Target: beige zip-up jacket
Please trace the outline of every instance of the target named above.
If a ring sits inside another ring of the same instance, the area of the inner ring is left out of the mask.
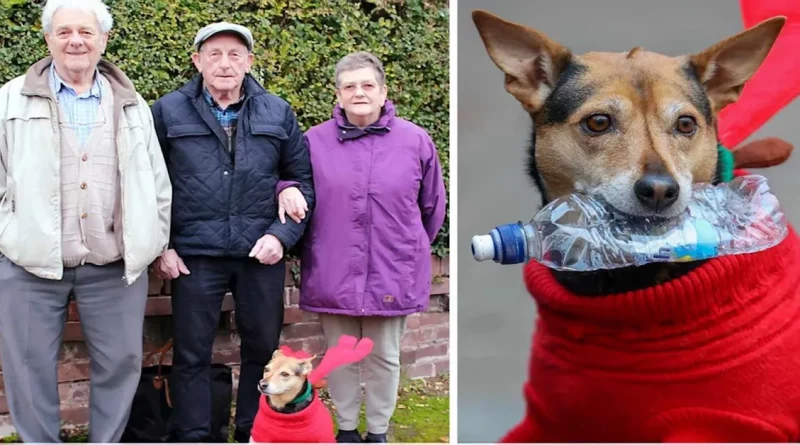
[[[15,78],[0,88],[0,252],[11,261],[37,276],[47,279],[61,279],[64,271],[61,248],[60,139],[57,105],[48,84],[48,70],[53,58],[48,56],[31,66],[25,75]],[[125,264],[125,277],[119,277],[131,285],[167,247],[170,227],[172,189],[162,152],[155,133],[150,108],[124,73],[108,61],[101,60],[97,68],[109,80],[114,96],[114,133],[118,153],[121,193],[121,218],[114,225]]]

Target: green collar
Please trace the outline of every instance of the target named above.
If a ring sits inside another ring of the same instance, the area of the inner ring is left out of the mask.
[[[721,144],[718,144],[717,150],[718,152],[717,176],[721,182],[730,182],[734,177],[734,158],[732,152]]]
[[[290,402],[290,404],[297,405],[306,401],[310,399],[312,395],[312,386],[307,380],[304,385],[305,389],[303,392],[298,395],[295,399]]]

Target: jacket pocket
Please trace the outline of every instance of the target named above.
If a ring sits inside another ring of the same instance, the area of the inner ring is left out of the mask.
[[[206,136],[211,134],[211,130],[204,124],[180,124],[167,127],[167,138],[177,138],[193,136]]]
[[[265,124],[261,124],[253,123],[251,126],[251,134],[259,136],[266,136],[275,138],[282,141],[288,139],[288,135],[285,130],[281,127],[276,125]]]
[[[219,143],[209,127],[204,124],[195,123],[168,126],[166,130],[169,147],[166,151],[166,161],[171,171],[196,174],[197,173],[207,173],[213,171],[218,165],[218,156],[217,147]]]

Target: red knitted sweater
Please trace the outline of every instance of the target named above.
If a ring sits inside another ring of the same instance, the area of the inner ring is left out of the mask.
[[[262,443],[335,443],[334,427],[330,412],[319,398],[315,389],[312,396],[313,400],[309,406],[299,412],[290,414],[278,413],[272,409],[264,396],[260,397],[259,409],[251,431],[251,442]]]
[[[523,391],[527,406],[525,418],[502,438],[503,442],[753,442],[798,441],[800,435],[800,243],[794,230],[780,245],[760,253],[715,258],[682,278],[645,290],[596,298],[577,297],[564,289],[546,267],[532,261],[525,268],[525,283],[536,300],[540,316],[534,336],[528,378]]]

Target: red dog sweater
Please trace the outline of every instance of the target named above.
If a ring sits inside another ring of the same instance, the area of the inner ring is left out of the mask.
[[[259,410],[251,432],[251,442],[260,443],[335,443],[334,426],[329,410],[321,401],[315,388],[312,392],[313,400],[309,406],[299,412],[287,414],[275,412],[270,406],[265,396],[260,397]]]
[[[505,442],[754,442],[797,441],[800,437],[800,259],[800,241],[791,228],[787,238],[776,247],[758,253],[715,258],[679,279],[637,292],[590,298],[572,295],[554,279],[551,270],[533,261],[524,270],[526,287],[536,300],[540,316],[533,340],[528,380],[523,387],[527,415],[501,439]]]

